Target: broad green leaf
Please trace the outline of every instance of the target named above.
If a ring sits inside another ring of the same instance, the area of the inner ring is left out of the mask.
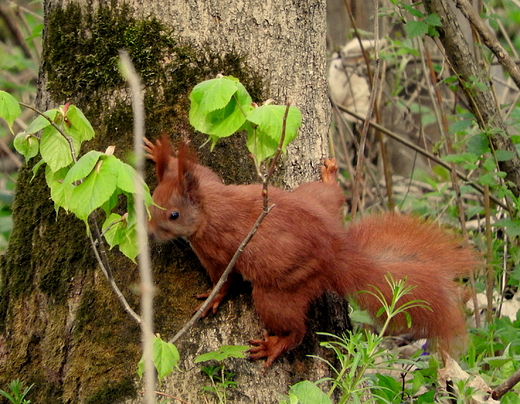
[[[224,108],[230,101],[232,96],[238,91],[238,84],[237,80],[231,77],[223,77],[209,80],[200,83],[194,87],[190,95],[191,102],[197,105],[198,111],[199,113],[204,115],[216,110]]]
[[[239,358],[245,358],[244,352],[250,348],[248,346],[238,345],[224,345],[217,350],[200,355],[196,357],[194,363],[204,362],[205,361],[212,360],[221,361],[228,358],[232,357]]]
[[[100,157],[105,155],[103,153],[96,151],[91,151],[84,155],[72,166],[64,180],[64,184],[71,184],[84,178],[89,175],[94,168]]]
[[[122,216],[116,213],[111,213],[106,219],[102,227],[102,230],[111,250],[115,246],[119,244],[121,236],[120,230],[126,228],[126,222],[121,221]]]
[[[135,259],[139,252],[136,229],[132,215],[129,215],[125,220],[121,220],[121,216],[115,213],[113,213],[108,216],[103,225],[103,231],[105,231],[105,238],[111,249],[116,246],[117,246],[122,253],[130,259],[135,262]]]
[[[290,388],[289,395],[292,403],[294,398],[297,398],[297,403],[302,404],[332,404],[331,399],[318,387],[313,383],[309,381],[305,380],[294,385]]]
[[[21,113],[21,109],[19,104],[17,100],[10,94],[4,91],[0,91],[0,117],[6,120],[12,133],[12,126],[15,120]]]
[[[117,181],[117,158],[114,156],[107,156],[104,158],[100,158],[95,167],[82,183],[76,186],[73,191],[70,202],[70,210],[81,220],[86,221],[89,215],[96,209],[108,201],[116,189]]]
[[[246,119],[255,125],[256,129],[249,132],[247,144],[249,150],[255,157],[258,163],[275,154],[281,139],[283,124],[283,118],[286,110],[286,106],[280,106],[279,105],[265,105],[251,111]],[[282,146],[282,151],[285,152],[287,145],[296,138],[301,121],[301,114],[298,108],[294,107],[290,107],[286,123],[286,128],[284,142]]]
[[[154,336],[153,349],[153,361],[158,373],[159,380],[162,380],[166,376],[171,373],[178,364],[180,357],[179,353],[175,345],[164,341],[160,338]]]
[[[213,109],[209,113],[207,107],[202,107],[201,103],[197,102],[197,98],[192,99],[190,110],[190,124],[197,130],[208,135],[212,136],[212,140],[229,136],[238,131],[245,121],[245,115],[252,109],[251,105],[252,101],[247,91],[240,82],[235,83],[237,89],[233,97],[229,99],[229,102],[217,109]]]
[[[161,380],[172,372],[174,368],[178,365],[180,358],[178,351],[175,345],[164,341],[160,338],[154,336],[153,345],[152,360],[157,371],[159,380]],[[141,378],[144,373],[144,358],[141,359],[138,365],[138,374]]]
[[[135,193],[135,179],[137,176],[135,169],[129,165],[121,161],[118,170],[118,176],[117,187],[122,191],[130,195]],[[139,177],[139,182],[143,188],[144,193],[143,195],[145,206],[149,206],[153,203],[149,188],[145,182]]]
[[[424,16],[424,14],[419,10],[413,6],[407,4],[403,2],[399,4],[402,7],[412,15],[418,18],[421,18],[421,20]]]
[[[43,131],[40,142],[40,152],[43,159],[50,167],[52,171],[56,171],[73,163],[73,160],[70,147],[68,141],[52,126],[47,126]]]
[[[130,259],[134,262],[139,252],[139,248],[137,238],[137,233],[135,223],[132,221],[127,221],[127,225],[124,229],[120,229],[119,242],[118,247],[121,252]]]
[[[29,134],[33,134],[51,125],[51,122],[42,115],[38,115],[29,125],[25,131],[25,133]],[[55,120],[57,115],[59,111],[56,109],[52,109],[45,112],[44,115],[51,119],[53,121]]]
[[[497,161],[507,161],[511,159],[515,156],[515,153],[511,151],[507,150],[498,150],[497,149],[496,154]]]
[[[422,21],[409,20],[405,25],[405,30],[407,33],[408,37],[413,38],[421,36],[427,34],[428,30],[428,24]]]
[[[465,131],[473,124],[473,120],[458,120],[449,125],[449,133],[455,134],[456,133],[464,132]]]
[[[475,154],[480,156],[490,151],[489,144],[489,140],[487,136],[483,133],[479,133],[479,134],[472,136],[469,141],[467,145],[467,151]]]
[[[424,20],[427,24],[433,26],[437,27],[442,26],[441,20],[440,19],[438,15],[434,13],[427,16],[426,17]]]
[[[15,138],[13,143],[16,150],[25,157],[26,161],[29,161],[33,157],[35,157],[38,153],[39,149],[38,138],[24,132],[18,134]]]
[[[74,105],[70,105],[67,111],[66,115],[68,122],[64,125],[66,133],[75,141],[76,150],[80,150],[79,149],[81,142],[89,140],[94,137],[95,133],[90,123],[81,110]]]
[[[45,169],[45,174],[47,185],[49,186],[51,194],[51,198],[55,204],[56,210],[57,212],[59,207],[63,208],[67,211],[70,209],[69,204],[74,187],[72,185],[63,183],[63,180],[66,176],[68,172],[68,168],[65,167],[57,171],[53,171],[48,164]]]

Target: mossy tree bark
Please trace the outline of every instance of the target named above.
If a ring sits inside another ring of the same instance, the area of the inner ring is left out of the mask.
[[[290,147],[285,166],[280,169],[279,185],[290,187],[317,176],[320,159],[326,156],[329,112],[325,80],[325,2],[312,0],[291,3],[276,1],[251,4],[237,0],[143,1],[67,1],[45,0],[44,58],[40,76],[39,108],[43,110],[69,101],[81,107],[98,133],[86,148],[100,150],[115,144],[117,155],[124,159],[132,144],[132,119],[129,93],[117,69],[118,49],[127,48],[145,85],[146,135],[152,139],[166,131],[173,137],[186,130],[197,147],[205,141],[202,135],[191,132],[187,119],[189,91],[196,83],[220,73],[234,75],[244,83],[256,102],[273,97],[279,104],[288,101],[302,110],[303,123],[298,140]],[[14,223],[10,247],[0,263],[0,381],[2,385],[17,377],[34,384],[32,402],[89,403],[139,401],[136,366],[140,356],[140,329],[124,311],[97,266],[82,223],[62,211],[55,214],[41,171],[32,180],[31,164],[20,172],[13,217]],[[199,322],[178,345],[182,355],[181,372],[175,372],[161,387],[167,392],[193,403],[202,401],[199,387],[207,383],[192,358],[224,344],[240,344],[262,335],[263,331],[244,284],[214,316]],[[157,293],[155,301],[156,332],[168,338],[183,325],[197,304],[192,296],[209,288],[208,278],[188,246],[181,243],[153,246],[152,256]],[[305,357],[317,353],[316,340],[311,331],[303,345],[278,361],[265,375],[262,364],[239,360],[229,361],[228,369],[236,373],[239,386],[232,395],[234,402],[277,402],[290,384],[307,377],[314,380],[326,374],[324,366]],[[216,170],[228,182],[255,182],[255,174],[240,136],[221,142],[211,154],[207,147],[200,149],[201,161]],[[109,256],[117,282],[133,307],[139,307],[137,268],[115,250]],[[330,331],[345,325],[341,303],[324,299],[313,307],[310,318],[327,317],[327,324],[312,319],[310,329]],[[148,180],[153,189],[153,166],[148,166]]]

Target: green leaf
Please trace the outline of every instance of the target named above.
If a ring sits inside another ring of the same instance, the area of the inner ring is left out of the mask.
[[[418,37],[424,35],[428,33],[428,24],[422,21],[418,21],[412,20],[406,23],[404,28],[407,33],[408,37],[413,38]]]
[[[441,20],[440,19],[438,15],[434,13],[427,16],[426,17],[424,20],[427,24],[431,26],[438,27],[442,26]]]
[[[506,233],[512,238],[519,236],[520,236],[520,220],[504,219],[498,221],[493,224],[494,227],[498,227],[505,228]]]
[[[403,2],[399,4],[407,11],[412,15],[418,18],[421,18],[421,20],[424,16],[424,14],[419,10],[413,6],[406,4]]]
[[[89,140],[94,137],[95,133],[90,123],[81,110],[74,105],[70,105],[67,110],[66,115],[68,122],[64,125],[66,133],[74,140],[77,152],[81,144],[81,142]]]
[[[166,342],[154,335],[153,345],[152,360],[157,371],[159,380],[161,380],[172,372],[174,368],[178,365],[180,358],[178,351],[175,345]],[[142,357],[138,365],[138,374],[141,378],[144,373],[144,357]]]
[[[38,138],[24,132],[18,134],[15,138],[13,143],[15,148],[19,153],[23,155],[27,162],[38,154],[39,149]]]
[[[204,362],[205,361],[212,360],[221,361],[227,358],[232,357],[241,358],[245,358],[244,352],[250,348],[248,346],[234,345],[224,345],[217,350],[200,355],[196,357],[194,363]]]
[[[51,122],[42,115],[38,115],[29,125],[25,131],[25,133],[29,134],[33,134],[51,125]],[[45,112],[44,115],[51,119],[53,121],[55,120],[57,115],[59,111],[56,109],[52,109]]]
[[[331,399],[318,387],[313,383],[306,380],[291,386],[289,393],[290,401],[292,403],[294,402],[302,404],[332,404]],[[293,401],[296,397],[297,401]]]
[[[136,257],[139,252],[135,222],[133,219],[133,215],[128,215],[125,220],[120,220],[123,218],[118,214],[112,213],[107,218],[102,226],[105,238],[111,249],[116,246],[117,246],[122,253],[134,262]]]
[[[56,171],[73,163],[73,160],[70,147],[68,141],[52,126],[47,126],[43,131],[40,143],[40,151],[42,158],[50,167],[52,171]]]
[[[252,108],[251,104],[252,102],[251,98],[247,91],[241,83],[236,82],[237,91],[235,92],[233,97],[230,98],[228,103],[223,106],[221,102],[218,102],[220,109],[214,109],[202,104],[198,97],[191,98],[190,115],[190,124],[197,130],[211,136],[213,143],[219,138],[229,136],[239,130],[245,121],[246,115]]]
[[[108,201],[116,189],[117,183],[117,158],[114,156],[102,156],[105,158],[100,158],[95,167],[84,180],[83,182],[75,187],[72,193],[69,205],[71,211],[81,220],[86,221],[89,215],[96,209]]]
[[[198,105],[198,112],[203,115],[224,108],[230,102],[231,98],[238,90],[238,80],[232,77],[222,77],[204,81],[194,87],[190,95],[191,102]]]
[[[449,133],[453,133],[452,134],[464,132],[473,124],[473,120],[460,120],[453,122],[449,127]]]
[[[496,150],[496,155],[497,161],[507,161],[512,159],[515,155],[515,153],[511,151],[507,150]]]
[[[61,207],[68,211],[70,209],[69,204],[74,187],[69,184],[64,184],[63,181],[67,174],[69,169],[65,167],[57,171],[52,170],[48,164],[45,169],[45,174],[47,185],[49,186],[51,194],[51,198],[55,204],[56,212],[60,206]]]
[[[84,155],[72,166],[64,180],[64,184],[71,184],[75,182],[83,179],[89,175],[94,168],[100,157],[105,155],[103,153],[96,151],[91,151]]]
[[[17,100],[10,94],[4,91],[0,91],[0,117],[4,118],[8,124],[10,130],[12,133],[12,126],[15,120],[21,113],[21,109],[19,104]]]
[[[283,117],[285,113],[286,106],[270,105],[265,105],[251,111],[248,115],[247,120],[255,125],[256,129],[247,131],[249,132],[247,143],[248,150],[255,156],[257,162],[261,162],[267,158],[271,157],[275,154],[281,139],[283,123]],[[294,107],[290,107],[286,123],[286,131],[282,151],[285,152],[288,144],[296,138],[301,121],[301,114],[298,108]]]
[[[487,136],[483,133],[479,133],[479,134],[472,136],[469,141],[467,145],[467,151],[475,154],[480,156],[490,151],[489,144],[489,140]]]
[[[180,359],[179,353],[175,345],[164,341],[160,338],[154,336],[153,349],[153,361],[158,373],[158,377],[160,381],[174,370],[173,369],[177,366]]]

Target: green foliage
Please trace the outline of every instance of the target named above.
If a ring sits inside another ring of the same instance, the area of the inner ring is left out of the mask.
[[[30,385],[29,387],[23,388],[23,382],[19,380],[14,380],[8,385],[10,392],[0,389],[0,395],[7,399],[11,404],[29,404],[32,402],[25,398],[31,389],[35,385]]]
[[[213,147],[220,138],[228,137],[239,130],[246,130],[248,134],[247,147],[254,157],[257,165],[275,155],[283,136],[282,151],[285,152],[287,145],[296,138],[301,121],[301,113],[296,107],[289,107],[286,121],[284,122],[286,107],[270,104],[266,104],[260,107],[255,107],[249,94],[243,85],[235,77],[229,76],[227,77],[220,77],[202,82],[195,86],[190,96],[191,103],[190,112],[190,122],[196,130],[209,135]]]
[[[211,386],[203,386],[201,390],[214,394],[217,398],[219,403],[227,403],[228,389],[237,387],[237,383],[233,380],[234,373],[226,370],[225,368],[224,361],[229,358],[245,358],[244,352],[248,350],[248,346],[225,345],[220,347],[218,350],[200,355],[195,358],[195,363],[198,363],[213,360],[221,363],[220,364],[204,366],[201,368],[202,372],[208,376],[211,382]]]
[[[222,361],[228,358],[234,357],[235,358],[245,358],[244,352],[250,348],[248,346],[236,345],[223,345],[218,350],[210,352],[197,356],[194,363],[198,363],[211,360]]]
[[[332,404],[331,399],[315,384],[308,381],[303,381],[291,386],[289,392],[288,399],[281,401],[280,404]]]
[[[157,372],[158,379],[161,381],[173,371],[177,367],[180,360],[180,355],[175,345],[164,341],[159,336],[154,336],[153,341],[153,346],[152,359]],[[138,375],[142,378],[145,369],[144,358],[141,359],[138,365]]]
[[[117,245],[126,256],[134,260],[138,253],[137,238],[135,229],[134,196],[136,189],[136,181],[144,189],[145,203],[148,207],[152,202],[150,192],[144,181],[138,179],[134,169],[114,156],[112,148],[108,148],[106,152],[90,151],[78,159],[77,156],[83,142],[92,139],[95,133],[90,123],[79,108],[73,105],[65,104],[56,109],[52,109],[40,115],[29,124],[27,130],[16,135],[14,143],[17,150],[28,160],[40,154],[41,161],[35,166],[35,170],[45,163],[45,176],[57,212],[61,208],[74,214],[88,225],[89,216],[98,208],[102,208],[107,216],[102,228],[107,231],[107,240],[111,248]],[[19,105],[14,98],[5,96],[0,104],[1,111],[6,111],[8,120],[17,118],[10,111],[15,111],[14,105]],[[120,196],[124,196],[127,203],[127,214],[123,216],[112,213]],[[41,136],[36,135],[41,130]]]

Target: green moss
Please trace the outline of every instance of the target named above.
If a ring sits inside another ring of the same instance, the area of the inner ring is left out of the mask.
[[[87,404],[112,403],[120,402],[121,397],[136,397],[137,394],[134,383],[130,380],[125,380],[121,382],[106,382],[104,386],[95,394],[85,399],[84,403]]]

